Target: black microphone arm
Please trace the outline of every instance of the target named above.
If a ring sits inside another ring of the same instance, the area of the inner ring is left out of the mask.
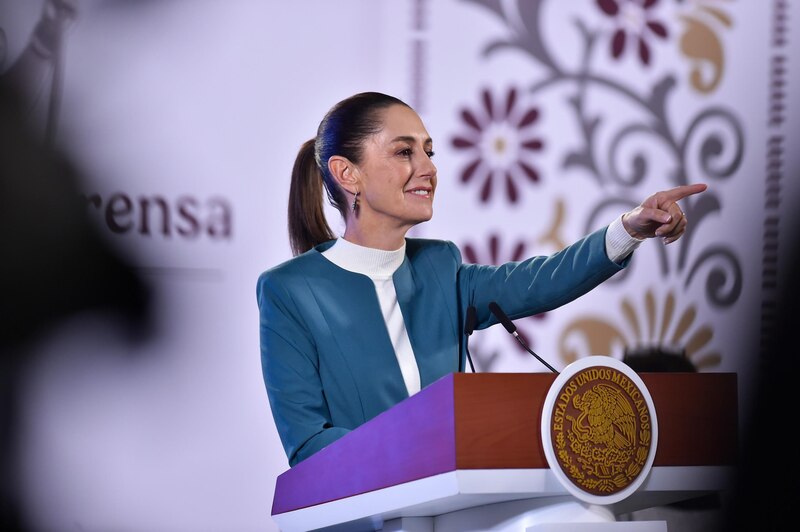
[[[516,331],[516,327],[495,301],[489,303],[489,308],[490,310],[509,333],[514,336],[523,347],[527,351],[554,373],[559,373],[558,371],[529,348],[521,337]]]
[[[477,323],[477,318],[476,309],[474,306],[470,305],[467,309],[466,313],[464,335],[465,333],[465,347],[468,360],[473,373],[475,373],[475,370],[468,346],[469,338],[473,332]],[[459,365],[460,367],[460,360]]]

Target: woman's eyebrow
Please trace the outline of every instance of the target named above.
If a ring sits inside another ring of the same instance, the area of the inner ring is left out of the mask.
[[[404,135],[402,136],[398,136],[391,140],[391,142],[407,142],[412,143],[416,142],[416,138],[412,136]],[[423,144],[431,144],[433,140],[429,137],[423,140]]]

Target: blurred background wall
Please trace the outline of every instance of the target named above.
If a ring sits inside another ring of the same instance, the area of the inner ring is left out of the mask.
[[[750,416],[753,376],[763,367],[794,232],[797,191],[798,93],[797,8],[789,1],[703,0],[386,0],[224,0],[3,0],[0,4],[0,81],[18,89],[25,130],[44,152],[62,156],[75,172],[75,187],[65,192],[103,246],[130,270],[119,281],[146,288],[150,326],[132,341],[102,304],[78,305],[7,351],[27,361],[15,375],[13,470],[22,519],[35,530],[277,530],[269,517],[275,478],[289,466],[273,425],[261,375],[255,283],[258,273],[291,257],[285,224],[290,170],[300,143],[314,136],[320,119],[333,103],[358,91],[377,90],[401,97],[419,112],[434,140],[439,179],[434,219],[412,230],[412,236],[452,239],[469,262],[497,263],[552,252],[604,225],[654,191],[686,183],[707,182],[709,191],[683,203],[691,226],[684,239],[668,246],[652,240],[639,248],[631,269],[564,308],[517,322],[532,348],[558,368],[592,353],[622,358],[627,351],[653,348],[685,357],[697,371],[738,371],[742,420]],[[545,370],[499,327],[475,333],[470,346],[478,371],[508,372]],[[31,232],[31,242],[50,251],[46,263],[53,273],[83,251],[77,247],[55,248]],[[34,201],[21,205],[16,234],[25,235],[28,220],[44,220],[48,207]],[[23,166],[2,177],[12,189],[29,181]],[[54,219],[46,224],[51,239],[63,242],[64,224]],[[70,300],[55,288],[39,308]],[[23,265],[33,256],[21,251],[2,260]],[[4,281],[26,287],[13,274]],[[343,228],[331,208],[332,226]]]

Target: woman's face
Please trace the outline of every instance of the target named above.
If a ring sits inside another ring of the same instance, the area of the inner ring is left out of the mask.
[[[383,110],[383,129],[366,140],[363,150],[361,163],[357,165],[360,177],[358,218],[360,224],[375,230],[405,230],[432,217],[433,211],[432,204],[437,181],[436,168],[432,161],[432,141],[420,118],[414,110],[402,105],[394,105]]]

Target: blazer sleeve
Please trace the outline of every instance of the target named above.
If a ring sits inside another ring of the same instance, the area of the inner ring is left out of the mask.
[[[260,341],[262,370],[270,405],[277,428],[291,467],[349,432],[347,428],[333,427],[319,372],[319,359],[314,341],[289,293],[282,288],[282,283],[272,280],[268,272],[259,277],[257,292],[260,315]]]
[[[628,265],[629,257],[619,265],[608,258],[605,248],[605,233],[607,228],[602,228],[550,256],[535,256],[523,261],[506,263],[498,266],[463,264],[458,271],[459,292],[467,305],[474,305],[477,311],[477,329],[482,329],[498,323],[488,308],[489,302],[496,301],[511,320],[555,309],[583,295]]]

